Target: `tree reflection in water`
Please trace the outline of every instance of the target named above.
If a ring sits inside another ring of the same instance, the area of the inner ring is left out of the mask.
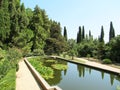
[[[69,79],[66,77],[69,77],[70,82],[71,81],[70,79],[74,78],[73,77],[77,79],[74,79],[78,81],[75,82],[78,82],[84,85],[84,82],[86,85],[88,81],[88,83],[91,84],[88,86],[92,86],[92,84],[93,83],[95,83],[99,86],[100,82],[102,86],[103,85],[106,89],[106,85],[102,84],[106,82],[107,79],[107,82],[111,82],[107,84],[113,86],[117,85],[113,83],[117,81],[119,82],[120,81],[120,77],[116,75],[104,72],[105,71],[100,71],[99,69],[99,71],[94,69],[88,68],[82,65],[70,63],[62,60],[56,60],[52,62],[47,62],[44,60],[42,60],[47,67],[51,67],[54,70],[54,78],[46,80],[50,85],[62,85],[60,86],[64,87],[69,84],[66,83],[70,83],[69,82],[64,80],[64,78],[67,80]],[[68,65],[69,68],[65,70],[56,70],[50,66],[54,64],[59,64]],[[89,82],[88,80],[89,78],[92,83],[90,83]],[[75,73],[77,74],[79,75],[75,75]],[[112,87],[108,87],[109,89]],[[87,81],[87,82],[86,83],[85,80]],[[49,60],[48,58],[47,60]],[[74,82],[74,80],[72,81]],[[62,84],[63,82],[63,86]],[[72,75],[69,75],[70,74]],[[108,81],[109,80],[111,81]]]

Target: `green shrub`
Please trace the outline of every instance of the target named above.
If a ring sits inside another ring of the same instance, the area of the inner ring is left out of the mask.
[[[19,49],[13,48],[12,48],[7,51],[0,49],[0,56],[1,54],[0,59],[0,90],[15,90],[15,84],[16,74],[16,70],[18,70],[19,66],[18,65],[18,61],[21,57],[22,55]],[[1,57],[2,55],[2,59]]]
[[[19,65],[17,65],[19,60],[22,56],[22,54],[20,50],[16,48],[10,48],[7,53],[7,59],[11,65],[12,68],[16,68],[18,69],[18,66]],[[16,67],[16,66],[17,66],[17,67]]]
[[[0,80],[0,90],[15,90],[15,87],[16,83],[15,85],[16,80],[15,82],[16,76],[15,72],[16,74],[16,70],[14,69],[10,69],[12,70],[9,70],[7,74],[6,73],[5,77]]]
[[[6,51],[1,49],[0,47],[0,60],[4,59],[5,55],[6,55]]]
[[[103,64],[112,64],[112,61],[109,59],[104,59],[103,62]]]
[[[10,64],[8,60],[3,60],[5,61],[1,61],[0,64],[0,79],[4,77],[11,68]]]

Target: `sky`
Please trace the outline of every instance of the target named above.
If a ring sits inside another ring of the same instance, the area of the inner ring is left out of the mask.
[[[79,26],[83,26],[84,24],[85,29],[85,33],[88,34],[90,29],[91,31],[91,32],[94,37],[94,38],[98,38],[101,32],[101,27],[103,24],[105,36],[104,38],[106,42],[109,40],[109,34],[110,24],[111,20],[113,22],[113,26],[115,30],[116,35],[119,35],[120,33],[120,0],[21,0],[21,4],[23,2],[26,8],[30,8],[34,10],[34,8],[37,4],[41,9],[45,9],[46,12],[49,17],[49,18],[61,23],[62,30],[62,32],[65,25],[67,29],[67,34],[69,39],[74,38],[72,39],[76,39]]]

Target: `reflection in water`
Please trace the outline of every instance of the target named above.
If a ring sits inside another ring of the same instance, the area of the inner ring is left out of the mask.
[[[80,65],[77,65],[77,69],[79,73],[79,77],[84,77],[85,73],[85,67]]]
[[[116,75],[110,74],[110,79],[111,85],[113,85],[115,76]]]
[[[90,68],[86,68],[86,67],[81,65],[77,65],[77,69],[79,73],[79,77],[84,77],[86,72],[90,71],[89,72],[90,75],[92,70]],[[114,75],[115,74],[110,74],[110,84],[113,85],[114,83],[114,79],[116,79],[116,81],[118,76]],[[100,71],[101,73],[102,80],[104,80],[104,71]]]
[[[65,70],[57,70],[51,67],[54,63],[55,64],[60,64],[67,65],[67,62],[66,61],[56,60],[52,62],[45,62],[48,60],[46,59],[47,60],[43,62],[44,65],[48,67],[50,67],[54,70],[54,78],[45,80],[52,86],[58,84],[59,84],[62,79],[62,74],[61,76],[62,72],[63,71],[64,71],[64,75],[66,75],[67,71],[67,69]]]
[[[55,74],[54,72],[54,78],[46,80],[49,84],[53,86],[54,85],[59,84],[62,79],[61,75],[62,77],[61,72],[62,71],[56,70],[54,70]]]
[[[64,69],[64,76],[66,76],[67,72],[67,68],[65,71]]]
[[[104,79],[104,72],[102,70],[101,73],[102,79]]]
[[[120,77],[116,75],[112,74],[105,73],[104,71],[98,71],[90,68],[86,68],[85,66],[75,64],[60,60],[55,60],[55,62],[47,62],[47,64],[44,60],[44,65],[48,66],[46,67],[51,67],[52,64],[56,63],[61,64],[68,65],[68,69],[66,70],[59,70],[53,69],[54,71],[54,78],[52,79],[48,79],[47,82],[51,85],[56,85],[60,86],[63,90],[115,90],[117,85],[120,85]]]

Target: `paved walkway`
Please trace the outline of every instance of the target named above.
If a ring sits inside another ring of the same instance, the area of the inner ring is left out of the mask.
[[[41,87],[39,86],[34,78],[26,65],[24,61],[20,61],[19,64],[19,69],[17,73],[16,74],[16,90],[43,90],[39,88]]]
[[[89,61],[85,59],[81,58],[76,58],[78,61],[81,60],[85,61],[85,65],[86,65],[100,69],[112,72],[116,73],[120,75],[120,69],[116,68],[103,64],[92,61]]]
[[[98,69],[110,72],[120,75],[120,69],[118,68],[117,68],[103,64],[92,61],[87,60],[83,58],[80,58],[74,57],[75,60],[71,60],[62,58],[58,56],[50,56],[54,58],[59,58],[64,60],[76,63],[80,63],[80,64],[92,67]]]

